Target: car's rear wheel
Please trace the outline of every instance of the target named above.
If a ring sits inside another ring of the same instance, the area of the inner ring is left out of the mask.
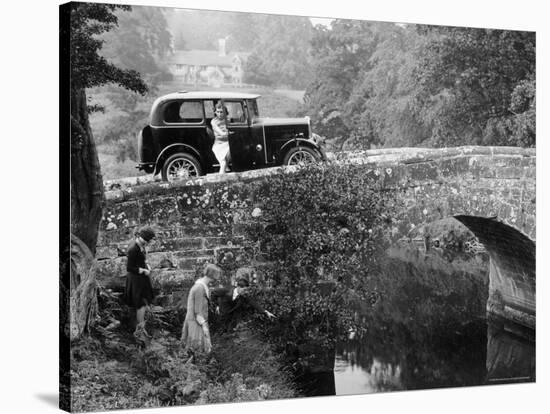
[[[168,158],[165,162],[162,169],[162,179],[169,182],[196,177],[203,175],[202,167],[197,158],[190,154],[186,153],[176,153]]]
[[[310,164],[319,162],[321,158],[318,152],[308,147],[302,146],[291,148],[285,155],[283,161],[283,165],[299,165]]]

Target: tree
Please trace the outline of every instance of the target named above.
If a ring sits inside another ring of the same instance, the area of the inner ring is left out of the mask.
[[[70,14],[70,99],[71,179],[71,232],[84,242],[93,254],[95,254],[99,223],[101,219],[104,196],[102,177],[96,148],[88,116],[86,88],[112,83],[142,94],[148,89],[135,70],[125,70],[118,68],[99,55],[103,42],[95,37],[117,26],[117,18],[113,11],[118,9],[131,10],[128,6],[86,3],[70,3]]]
[[[312,40],[312,65],[315,69],[314,77],[306,91],[306,112],[312,114],[312,124],[316,132],[327,137],[327,143],[335,150],[368,148],[372,146],[461,145],[512,145],[535,146],[535,33],[482,29],[420,26],[347,20],[334,20],[331,29],[318,27]]]
[[[416,98],[419,113],[432,128],[432,140],[435,145],[461,145],[466,144],[535,146],[534,125],[534,94],[528,91],[534,91],[535,59],[535,32],[451,27],[420,27],[418,31],[427,37],[428,42],[419,55],[418,65],[414,75],[418,88]]]
[[[362,123],[361,128],[353,127],[351,120],[360,113],[361,107],[360,99],[368,98],[365,94],[368,88],[362,87],[365,74],[373,67],[371,59],[376,50],[380,36],[378,32],[380,25],[390,25],[363,21],[347,20],[335,20],[330,29],[321,26],[315,27],[315,34],[312,40],[312,65],[315,69],[314,78],[306,90],[306,102],[312,115],[312,123],[317,132],[330,138],[332,145],[338,149],[349,139],[357,141],[354,146],[368,145],[369,137],[365,141],[362,137],[370,127],[367,123]]]
[[[105,43],[99,53],[121,69],[132,69],[138,71],[142,76],[157,77],[165,75],[168,71],[163,65],[165,58],[171,51],[171,35],[167,28],[167,22],[161,8],[134,6],[130,12],[122,10],[115,12],[118,22],[117,26],[101,35],[100,39]]]
[[[113,83],[136,92],[145,93],[147,88],[136,71],[119,69],[98,54],[103,42],[95,37],[113,28],[118,21],[114,11],[118,9],[129,10],[127,6],[87,3],[70,3],[61,7],[60,21],[61,25],[61,81],[63,86],[68,87],[69,96],[61,95],[61,109],[70,109],[70,121],[66,122],[61,117],[61,131],[68,127],[69,136],[61,136],[62,149],[68,145],[63,140],[69,138],[71,167],[70,176],[70,238],[61,239],[60,294],[60,328],[60,347],[61,359],[66,361],[69,357],[70,341],[78,337],[93,321],[97,304],[94,257],[104,201],[104,193],[102,177],[96,148],[88,116],[89,109],[87,105],[86,88]],[[68,376],[62,373],[61,379],[66,388]]]
[[[255,19],[257,23],[256,28],[258,36],[251,54],[245,66],[245,82],[269,85],[289,86],[295,88],[304,89],[311,79],[311,67],[309,62],[310,42],[313,32],[312,24],[307,18],[288,16],[258,15]]]

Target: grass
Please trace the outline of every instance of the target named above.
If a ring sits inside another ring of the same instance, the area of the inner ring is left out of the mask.
[[[105,147],[99,146],[98,151],[99,160],[104,181],[105,180],[117,179],[127,177],[144,176],[148,174],[135,168],[138,162],[136,161],[128,159],[122,162],[117,160],[116,155],[111,154],[105,150]]]
[[[99,318],[90,335],[73,342],[71,348],[71,409],[76,412],[186,405],[191,404],[208,404],[224,402],[253,401],[293,397],[297,395],[287,372],[269,345],[261,341],[246,326],[235,333],[221,335],[214,333],[212,358],[207,359],[201,358],[191,361],[182,348],[178,338],[184,314],[176,308],[157,308],[147,316],[147,329],[154,337],[146,347],[139,346],[134,340],[129,323],[129,312],[116,296],[100,290]],[[107,325],[114,319],[121,321],[120,326],[114,329],[107,329]]]

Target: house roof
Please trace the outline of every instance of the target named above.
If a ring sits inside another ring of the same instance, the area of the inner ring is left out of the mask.
[[[188,51],[177,51],[172,55],[168,57],[167,62],[170,64],[178,64],[198,66],[232,66],[234,57],[238,56],[245,59],[250,53],[230,53],[221,57],[218,50],[190,50]]]

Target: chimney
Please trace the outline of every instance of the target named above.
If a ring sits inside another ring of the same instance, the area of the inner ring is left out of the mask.
[[[219,51],[219,56],[226,56],[226,38],[220,38],[222,39],[218,39]]]

